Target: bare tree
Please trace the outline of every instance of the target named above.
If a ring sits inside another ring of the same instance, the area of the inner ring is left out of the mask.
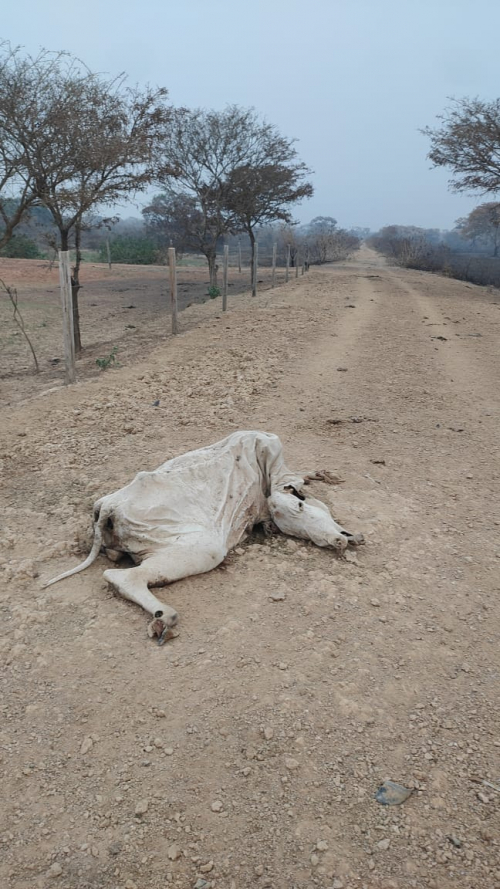
[[[149,185],[159,146],[163,141],[170,116],[165,89],[131,89],[126,87],[124,75],[110,81],[92,73],[79,61],[68,55],[44,53],[36,59],[26,57],[22,64],[29,72],[42,65],[44,77],[35,83],[32,91],[11,98],[7,119],[12,144],[22,150],[22,177],[29,183],[35,199],[49,210],[59,233],[59,249],[68,250],[72,239],[77,254],[73,271],[73,308],[76,351],[81,350],[78,302],[78,292],[80,288],[81,238],[86,213],[100,205],[108,206],[129,198]]]
[[[247,161],[246,151],[247,147],[246,133],[252,112],[243,111],[236,106],[230,106],[221,112],[200,109],[190,110],[180,109],[175,112],[173,124],[169,129],[164,144],[164,159],[158,166],[157,179],[165,187],[171,209],[176,211],[181,207],[185,232],[207,259],[212,287],[217,284],[216,255],[217,243],[224,234],[237,230],[238,222],[234,211],[228,204],[227,197],[228,191],[227,182],[234,170]]]
[[[500,241],[500,203],[495,202],[485,203],[477,207],[466,217],[456,223],[462,237],[467,240],[474,242],[478,240],[489,247],[493,251],[492,256],[497,257],[499,253]]]
[[[5,40],[0,45],[0,249],[9,242],[18,226],[27,219],[30,210],[36,202],[37,197],[33,175],[25,163],[35,126],[30,111],[32,98],[36,95],[42,96],[49,87],[55,71],[63,58],[63,54],[40,53],[36,58],[24,57],[19,48],[14,48]],[[47,164],[51,164],[50,151],[51,132],[38,133],[39,146],[47,156]],[[18,119],[19,125],[13,128],[11,122]]]
[[[40,370],[38,361],[32,342],[26,330],[24,320],[19,309],[18,302],[18,296],[16,288],[6,285],[4,281],[0,279],[0,291],[3,291],[9,299],[13,309],[13,320],[19,328],[27,343],[32,355],[35,367],[35,373],[39,373]]]
[[[154,196],[150,204],[142,211],[148,234],[156,238],[162,246],[174,246],[177,252],[192,251],[201,252],[206,256],[211,274],[211,284],[216,285],[216,271],[212,267],[212,261],[215,265],[217,241],[220,236],[217,217],[213,222],[211,215],[203,211],[195,195],[168,189]]]
[[[494,193],[500,190],[500,98],[489,103],[477,99],[462,98],[457,100],[439,118],[442,122],[441,127],[433,129],[428,127],[421,131],[431,139],[431,148],[428,156],[435,166],[449,167],[453,173],[450,185],[453,191],[479,191],[483,193]]]
[[[251,246],[252,287],[254,274],[255,230],[260,226],[278,221],[287,224],[292,222],[291,206],[313,195],[313,185],[305,179],[311,171],[299,160],[293,141],[281,135],[275,126],[261,121],[252,109],[245,111],[239,110],[245,121],[245,140],[242,146],[245,162],[232,170],[226,180],[227,206],[234,214],[239,228],[248,234]]]

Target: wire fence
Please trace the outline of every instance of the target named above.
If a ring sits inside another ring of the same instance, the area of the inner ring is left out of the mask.
[[[71,265],[75,257],[61,251],[56,262],[6,259],[0,260],[0,276],[11,282],[16,296],[17,317],[23,318],[24,333],[10,316],[12,308],[7,299],[0,300],[0,379],[20,374],[19,363],[30,376],[30,365],[26,365],[23,335],[29,335],[41,364],[35,361],[36,371],[40,373],[39,385],[63,377],[67,384],[92,372],[92,366],[111,366],[112,358],[118,349],[122,357],[143,346],[148,336],[162,332],[174,334],[192,325],[192,319],[182,322],[182,312],[188,307],[214,300],[214,306],[226,313],[242,294],[270,291],[304,274],[308,266],[305,258],[291,246],[289,250],[267,243],[256,245],[253,267],[251,251],[234,242],[217,251],[214,269],[210,275],[206,256],[177,253],[172,247],[162,264],[144,265],[121,263],[97,263],[87,256],[82,267],[82,287],[79,296],[83,351],[76,355],[75,346]],[[202,323],[203,313],[196,313],[196,317]]]

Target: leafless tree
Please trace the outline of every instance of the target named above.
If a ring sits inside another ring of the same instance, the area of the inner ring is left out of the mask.
[[[180,109],[174,113],[173,124],[169,129],[164,143],[163,158],[158,167],[157,176],[159,182],[165,187],[164,209],[170,218],[173,212],[180,213],[179,223],[184,229],[185,236],[207,257],[211,285],[216,286],[217,280],[216,257],[217,243],[224,234],[236,230],[239,224],[234,211],[228,204],[227,197],[228,191],[227,182],[234,170],[246,162],[246,130],[250,113],[243,111],[236,106],[230,106],[221,112],[201,109],[190,110]]]
[[[465,239],[474,242],[478,240],[493,250],[492,254],[495,258],[499,255],[500,239],[500,203],[496,202],[490,202],[478,206],[465,218],[458,220],[457,225],[461,235]]]
[[[151,179],[154,164],[170,118],[170,110],[166,103],[167,90],[127,88],[124,76],[109,80],[92,73],[78,60],[66,54],[43,53],[35,59],[28,56],[21,60],[16,53],[16,64],[28,73],[42,69],[44,76],[34,80],[34,89],[11,96],[5,117],[12,143],[22,153],[21,176],[30,185],[35,199],[49,210],[59,233],[59,249],[68,250],[72,238],[77,257],[73,271],[73,307],[76,351],[81,350],[78,302],[78,292],[80,288],[81,236],[86,214],[100,205],[107,206],[126,200],[147,187]]]
[[[39,373],[40,370],[38,361],[32,342],[26,330],[24,320],[19,309],[18,302],[18,295],[16,289],[8,285],[2,280],[0,278],[0,291],[3,291],[10,301],[13,309],[13,320],[19,328],[27,343],[32,355],[35,367],[35,373]]]
[[[431,148],[428,156],[435,166],[449,167],[453,173],[449,184],[453,191],[478,191],[482,193],[494,193],[500,191],[500,98],[489,103],[477,99],[464,98],[451,101],[454,103],[440,116],[441,126],[435,129],[428,127],[421,131],[431,139]]]
[[[275,126],[261,121],[251,108],[240,113],[244,119],[244,141],[242,147],[245,162],[235,167],[226,178],[227,206],[234,213],[239,228],[248,234],[251,246],[252,287],[254,274],[255,230],[260,226],[278,221],[288,224],[292,222],[291,206],[313,195],[313,185],[305,179],[311,171],[299,160],[294,141],[281,135]]]
[[[30,114],[30,104],[33,96],[44,94],[49,87],[55,71],[63,58],[63,54],[40,53],[36,58],[24,57],[19,48],[13,47],[6,41],[0,41],[0,249],[10,241],[16,229],[28,216],[37,199],[34,176],[25,163],[33,131],[33,120]],[[39,146],[47,156],[47,165],[51,163],[50,154],[51,133],[47,131],[38,135]],[[18,120],[19,125],[13,128],[12,120]]]
[[[212,256],[215,257],[219,229],[216,224],[214,231],[211,226],[212,218],[208,213],[204,213],[194,195],[166,188],[163,192],[154,196],[150,204],[142,210],[147,234],[158,239],[159,243],[164,246],[173,246],[179,255],[186,251],[194,251],[203,253],[209,262],[209,269],[211,266]],[[211,283],[215,282],[215,270],[211,277]]]

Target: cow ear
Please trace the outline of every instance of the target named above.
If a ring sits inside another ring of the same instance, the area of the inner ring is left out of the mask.
[[[94,509],[94,522],[98,522],[100,515],[100,506],[96,506]]]

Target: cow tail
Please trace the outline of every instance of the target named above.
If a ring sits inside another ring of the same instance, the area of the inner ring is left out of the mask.
[[[93,545],[87,558],[81,563],[74,568],[63,573],[43,584],[43,588],[45,588],[75,574],[82,572],[94,562],[99,554],[102,543],[102,527],[108,516],[106,510],[102,510],[95,525]]]

